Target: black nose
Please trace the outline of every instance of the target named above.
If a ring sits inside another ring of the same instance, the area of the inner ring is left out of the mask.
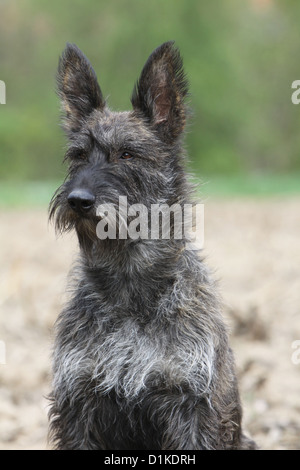
[[[79,213],[87,213],[93,206],[95,202],[95,197],[89,190],[83,189],[75,189],[69,194],[67,199],[70,206],[73,210]]]

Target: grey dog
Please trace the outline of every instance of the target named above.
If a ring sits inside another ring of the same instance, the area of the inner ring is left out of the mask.
[[[228,334],[221,315],[222,308],[216,286],[198,253],[187,248],[187,237],[174,237],[174,217],[170,217],[170,237],[125,239],[120,237],[99,239],[96,228],[100,218],[96,208],[105,202],[117,207],[120,196],[126,196],[129,204],[142,204],[148,209],[153,204],[182,205],[191,202],[192,189],[185,171],[185,154],[182,143],[187,113],[185,101],[188,89],[180,54],[173,42],[166,42],[156,49],[149,57],[134,88],[131,100],[133,109],[128,112],[112,112],[105,102],[94,71],[86,56],[74,45],[68,44],[59,61],[58,76],[58,90],[64,113],[63,126],[70,143],[65,158],[69,165],[68,177],[54,195],[50,207],[50,218],[54,218],[58,231],[75,229],[79,239],[80,255],[72,275],[72,297],[57,320],[53,362],[53,384],[50,413],[50,439],[55,449],[149,450],[254,449],[257,445],[243,434],[241,426],[242,413],[232,352],[228,344]]]

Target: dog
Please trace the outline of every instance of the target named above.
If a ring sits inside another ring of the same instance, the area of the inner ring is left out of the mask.
[[[186,156],[182,146],[188,112],[186,104],[188,85],[179,51],[172,41],[163,44],[153,51],[144,66],[131,96],[132,110],[127,112],[112,112],[107,105],[90,62],[75,44],[67,44],[59,62],[57,83],[64,115],[63,124],[69,143],[65,158],[69,165],[68,177],[53,196],[50,206],[50,217],[60,232],[75,229],[78,237],[80,254],[72,273],[72,296],[57,320],[53,358],[53,386],[50,398],[50,439],[55,449],[124,450],[189,450],[256,449],[256,444],[242,433],[242,414],[233,355],[228,343],[228,334],[222,316],[222,306],[216,285],[199,253],[188,248],[188,237],[175,237],[175,212],[170,215],[170,237],[151,238],[151,227],[144,237],[120,237],[120,222],[134,221],[131,213],[126,221],[116,211],[110,219],[118,223],[113,237],[105,236],[104,221],[109,235],[108,215],[97,207],[116,208],[123,197],[130,207],[138,203],[148,210],[156,204],[180,207],[191,202],[192,187],[185,169]]]

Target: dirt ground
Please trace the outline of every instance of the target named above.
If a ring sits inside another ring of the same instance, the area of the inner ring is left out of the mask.
[[[300,355],[291,345],[300,338],[300,198],[274,199],[207,200],[205,204],[205,252],[207,263],[212,267],[219,282],[224,301],[224,313],[231,332],[231,343],[235,353],[240,384],[240,390],[244,407],[244,426],[262,449],[300,449]],[[53,324],[63,302],[68,271],[77,249],[75,236],[56,237],[52,225],[48,226],[46,210],[16,211],[2,211],[0,216],[0,449],[47,449],[47,401],[45,397],[50,391],[51,348]]]

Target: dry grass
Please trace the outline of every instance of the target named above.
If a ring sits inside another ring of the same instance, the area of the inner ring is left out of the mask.
[[[205,251],[207,262],[215,271],[216,277],[220,279],[220,286],[224,300],[226,317],[231,330],[231,343],[235,353],[239,374],[241,393],[244,404],[245,426],[263,449],[300,449],[300,366],[292,363],[292,342],[300,339],[300,198],[283,199],[207,201],[205,207]],[[0,449],[45,449],[47,429],[47,401],[45,397],[50,389],[50,378],[51,330],[58,312],[62,306],[68,270],[77,249],[75,237],[70,235],[56,239],[52,226],[48,227],[46,210],[18,211],[1,211],[0,254],[0,340],[6,343],[6,365],[0,365]]]

